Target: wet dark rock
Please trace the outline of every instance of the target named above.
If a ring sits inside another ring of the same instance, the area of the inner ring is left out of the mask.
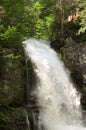
[[[73,78],[73,80],[75,83],[78,89],[79,90],[80,90],[82,96],[81,99],[81,104],[82,104],[84,109],[86,110],[86,42],[81,43],[77,43],[70,38],[68,38],[67,40],[66,38],[65,45],[62,49],[61,47],[61,50],[63,55],[63,59],[65,63],[66,66],[70,69],[72,78]]]
[[[74,78],[74,79],[76,83],[76,85],[77,83],[80,89],[81,87],[81,89],[85,87],[86,87],[86,42],[84,43],[77,43],[75,42],[70,38],[71,39],[67,39],[66,42],[65,40],[66,44],[61,50],[63,54],[64,60],[64,61],[66,65],[71,71],[72,78],[73,76]]]

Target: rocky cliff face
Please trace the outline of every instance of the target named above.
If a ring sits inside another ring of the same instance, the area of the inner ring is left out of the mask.
[[[78,88],[81,92],[82,96],[81,101],[82,105],[84,108],[85,110],[86,104],[86,42],[81,43],[77,43],[75,42],[70,38],[68,38],[67,40],[66,38],[65,45],[62,49],[61,47],[61,50],[63,54],[63,59],[65,63],[66,66],[70,69],[71,73],[71,75],[74,81]]]
[[[23,66],[20,55],[15,55],[15,49],[11,49],[3,48],[2,50],[1,48],[0,54],[1,52],[0,61],[1,59],[0,74],[0,91],[2,91],[2,96],[0,93],[0,102],[1,104],[5,102],[5,103],[10,104],[16,104],[18,105],[23,103],[24,95],[24,75]]]
[[[21,50],[21,48],[18,50],[14,48],[0,48],[0,130],[21,130],[29,130],[28,122],[27,111],[25,107],[26,102],[25,95],[26,90],[25,79],[25,73],[24,59],[23,50]]]

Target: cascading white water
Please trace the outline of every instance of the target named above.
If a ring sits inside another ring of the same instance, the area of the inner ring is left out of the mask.
[[[50,48],[48,42],[46,45],[45,41],[30,39],[28,40],[24,41],[24,46],[27,57],[30,58],[34,66],[34,70],[37,76],[38,80],[37,86],[34,92],[33,92],[36,96],[37,97],[40,110],[39,117],[41,122],[45,129],[46,130],[86,130],[82,125],[82,119],[80,107],[80,96],[76,90],[71,82],[69,77],[70,77],[68,70],[65,68],[63,63],[59,59],[57,54]]]

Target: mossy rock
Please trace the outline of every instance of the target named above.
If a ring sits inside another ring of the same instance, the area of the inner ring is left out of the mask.
[[[0,59],[2,62],[2,64],[0,66],[0,77],[1,75],[0,80],[0,104],[12,104],[16,105],[15,104],[19,105],[23,104],[24,100],[25,90],[25,84],[24,65],[23,67],[24,58],[23,60],[24,56],[23,53],[19,50],[21,52],[15,52],[18,50],[6,48],[2,48],[0,51],[1,54]]]
[[[16,108],[5,106],[1,106],[0,109],[0,130],[27,130],[28,129],[28,125],[26,120],[27,112],[25,109],[25,108],[22,107]]]

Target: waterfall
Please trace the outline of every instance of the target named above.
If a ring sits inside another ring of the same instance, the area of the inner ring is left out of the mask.
[[[70,75],[69,71],[65,68],[63,62],[59,60],[58,54],[57,54],[50,48],[49,43],[46,42],[41,40],[29,39],[30,40],[26,40],[22,43],[24,44],[25,52],[27,56],[27,60],[29,60],[30,59],[33,65],[34,70],[36,74],[37,80],[36,86],[33,92],[33,94],[37,99],[37,104],[39,107],[39,125],[40,123],[43,127],[38,128],[38,130],[86,130],[82,124],[82,115],[80,105],[80,95],[76,90],[72,82],[71,83]]]

